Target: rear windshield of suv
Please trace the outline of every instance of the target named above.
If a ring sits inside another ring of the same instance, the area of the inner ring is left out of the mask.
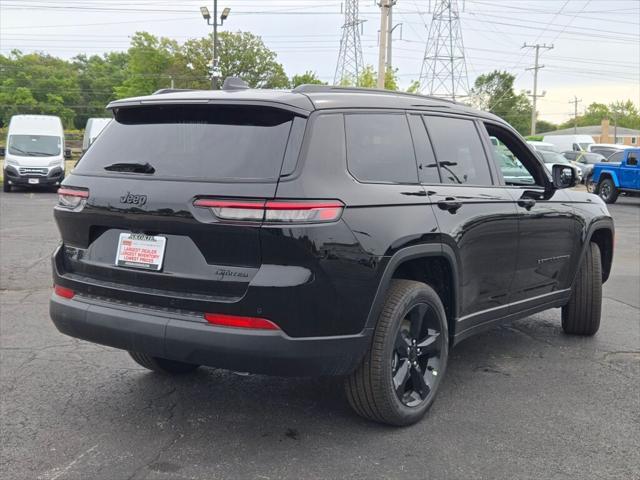
[[[222,180],[231,181],[254,180],[276,180],[279,175],[294,115],[287,111],[264,107],[193,105],[170,105],[166,106],[147,106],[123,108],[117,111],[114,120],[109,124],[84,155],[73,172],[78,174],[121,175],[127,164],[136,165],[150,164],[144,173],[124,173],[130,175],[153,178],[181,178],[199,180]]]

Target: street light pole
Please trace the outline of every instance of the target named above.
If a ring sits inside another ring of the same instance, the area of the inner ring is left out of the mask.
[[[208,24],[213,26],[212,64],[212,77],[211,81],[212,89],[215,90],[218,88],[219,66],[217,51],[217,27],[222,26],[224,22],[228,17],[230,12],[230,8],[224,8],[220,17],[220,23],[218,23],[217,4],[217,0],[213,0],[213,17],[212,17],[207,7],[201,7],[200,10],[203,17],[207,22]]]
[[[217,0],[213,0],[213,37],[212,60],[212,77],[211,82],[212,86],[212,90],[218,90],[218,76],[217,45],[217,28],[218,24],[217,19]]]

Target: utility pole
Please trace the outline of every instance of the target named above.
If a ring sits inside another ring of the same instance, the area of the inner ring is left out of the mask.
[[[392,54],[393,28],[394,30],[393,21],[393,4],[391,4],[388,10],[388,36],[387,40],[386,61],[386,69],[391,71],[392,65]]]
[[[539,65],[539,59],[540,49],[546,50],[550,50],[554,48],[554,45],[547,46],[546,44],[540,45],[541,44],[530,45],[526,43],[520,48],[531,48],[535,49],[535,62],[534,67],[527,68],[526,70],[534,70],[534,81],[533,92],[531,96],[533,100],[531,119],[531,135],[535,135],[536,131],[537,105],[537,97],[544,97],[544,92],[540,95],[537,94],[537,82],[538,70],[545,67],[543,65]]]
[[[386,53],[388,36],[389,20],[389,13],[394,2],[391,0],[380,0],[379,5],[381,9],[380,39],[378,69],[377,88],[384,89],[386,72]]]
[[[578,103],[582,102],[582,99],[577,99],[577,96],[574,95],[574,100],[568,102],[571,104],[574,104],[574,134],[577,134],[577,128],[578,108]]]
[[[389,8],[388,25],[388,36],[387,43],[386,62],[386,66],[387,70],[391,71],[393,70],[392,51],[393,33],[396,28],[400,27],[400,39],[402,39],[402,23],[393,24],[393,7],[395,4],[395,0]]]

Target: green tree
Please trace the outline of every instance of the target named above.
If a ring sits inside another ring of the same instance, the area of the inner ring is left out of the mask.
[[[417,80],[413,80],[410,85],[407,89],[407,93],[418,94],[419,92],[420,86],[420,82]]]
[[[307,71],[302,74],[295,75],[291,78],[290,87],[294,88],[300,85],[306,84],[327,85],[327,82],[323,82],[318,78],[316,73],[312,71]]]
[[[38,53],[25,54],[15,49],[7,56],[0,56],[0,68],[2,72],[0,79],[0,123],[6,124],[11,115],[23,113],[52,114],[60,116],[66,127],[73,127],[76,110],[82,107],[77,71],[70,62],[49,55]]]
[[[104,107],[111,101],[115,99],[115,88],[123,83],[126,79],[129,54],[124,52],[112,52],[101,56],[95,55],[88,57],[83,54],[77,56],[73,59],[73,63],[78,72],[78,78],[82,100],[84,107],[76,113],[75,123],[78,128],[83,128],[86,124],[87,119],[91,117],[111,116]]]
[[[522,134],[528,134],[531,126],[530,120],[532,108],[530,101],[524,92],[518,94],[514,90],[515,76],[509,73],[496,70],[487,74],[480,75],[476,80],[470,92],[471,103],[478,108],[492,113],[504,119]]]
[[[636,129],[640,129],[640,115],[636,106],[630,99],[626,101],[618,101],[608,105],[601,103],[594,102],[588,106],[583,114],[578,116],[576,122],[578,126],[587,126],[600,125],[603,119],[609,119],[612,123],[616,121],[618,126]],[[569,128],[574,126],[574,119],[571,119],[560,125],[559,128]]]
[[[158,38],[146,32],[138,32],[133,36],[128,53],[129,57],[126,70],[126,79],[118,86],[114,88],[115,95],[119,98],[151,94],[156,90],[170,86],[171,76],[179,47],[176,41],[165,38]]]
[[[220,72],[223,79],[230,76],[236,76],[241,78],[254,88],[288,88],[289,80],[281,64],[277,62],[277,54],[266,47],[260,37],[248,32],[220,32],[218,36],[218,51]],[[210,78],[211,74],[212,50],[212,37],[189,40],[182,46],[181,53],[186,62],[187,71],[185,73],[197,82],[202,82],[202,78]]]
[[[339,85],[343,86],[356,86],[366,88],[377,88],[377,73],[372,65],[367,65],[360,73],[357,79],[343,78]],[[385,73],[385,89],[395,91],[399,90],[396,72],[398,70],[392,70],[388,69]]]
[[[552,132],[553,131],[558,129],[557,125],[547,121],[543,120],[537,120],[536,125],[536,131],[542,133]]]

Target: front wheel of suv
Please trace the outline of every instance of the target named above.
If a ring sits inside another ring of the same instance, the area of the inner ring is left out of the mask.
[[[11,184],[9,182],[6,173],[6,171],[3,177],[3,192],[7,193],[10,192],[11,192],[12,188]]]
[[[129,352],[132,359],[141,366],[156,372],[168,374],[182,374],[189,373],[197,369],[199,365],[175,361],[158,357],[154,357],[138,352]]]
[[[370,420],[397,426],[410,425],[420,420],[432,404],[446,369],[448,354],[448,329],[444,307],[437,293],[429,286],[423,283],[409,280],[393,280],[374,333],[371,346],[358,369],[346,379],[345,386],[349,403],[358,414]]]
[[[583,261],[572,288],[572,293],[568,304],[562,308],[562,327],[565,333],[569,334],[590,336],[595,334],[599,329],[601,314],[602,290],[602,273],[600,249],[596,243],[590,243],[585,254]]]

